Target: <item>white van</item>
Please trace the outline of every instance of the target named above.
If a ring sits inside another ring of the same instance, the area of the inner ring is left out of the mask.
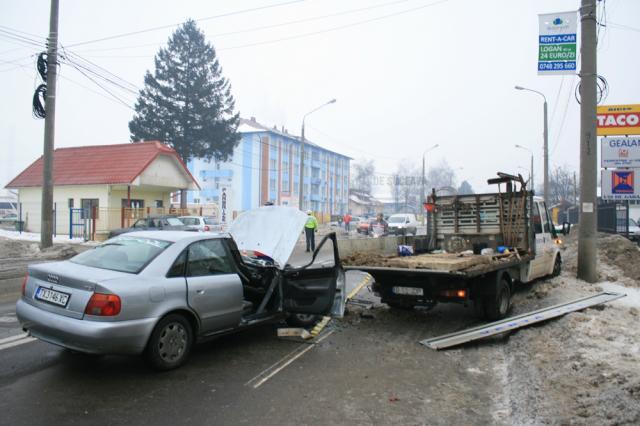
[[[391,215],[387,221],[388,223],[388,233],[394,235],[416,235],[417,231],[417,228],[419,224],[416,218],[415,214],[402,213],[404,214],[397,214]]]

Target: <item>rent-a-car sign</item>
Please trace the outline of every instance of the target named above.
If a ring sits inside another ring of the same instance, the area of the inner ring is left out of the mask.
[[[601,167],[606,168],[640,168],[640,137],[606,137],[601,139]]]
[[[597,106],[597,136],[618,135],[640,135],[640,104],[635,104],[631,105],[621,105]]]

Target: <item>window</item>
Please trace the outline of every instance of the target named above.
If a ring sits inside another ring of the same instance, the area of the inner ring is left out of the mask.
[[[232,266],[233,264],[231,260],[228,256],[221,240],[217,239],[211,239],[194,243],[188,247],[187,277],[192,277],[234,273]]]
[[[269,188],[270,191],[275,191],[276,189],[276,180],[274,179],[270,179]]]
[[[99,213],[99,199],[81,199],[81,206],[83,210],[83,218],[88,219],[98,219]]]
[[[172,266],[169,270],[167,274],[167,278],[178,277],[183,277],[185,273],[186,260],[187,256],[187,252],[185,249],[178,257]]]
[[[275,159],[271,159],[269,163],[269,166],[270,170],[276,170],[277,166],[277,163]]]
[[[69,198],[68,201],[68,208],[73,208],[74,206],[74,200],[73,198]]]
[[[96,247],[95,249],[86,251],[72,258],[71,262],[87,266],[130,273],[138,273],[159,254],[171,244],[170,242],[153,239],[122,236],[109,240],[109,242]]]
[[[540,213],[539,208],[539,204],[535,202],[533,220],[534,230],[535,234],[541,234],[542,232],[542,222]]]
[[[154,203],[155,208],[163,208],[163,200],[155,200]]]

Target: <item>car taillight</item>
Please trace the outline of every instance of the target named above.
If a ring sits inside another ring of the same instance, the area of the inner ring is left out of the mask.
[[[29,274],[28,276],[28,272],[27,272],[22,282],[21,288],[21,292],[24,297],[26,293],[26,284],[28,280]]]
[[[114,316],[119,314],[121,310],[121,300],[118,295],[110,294],[94,293],[88,303],[85,310],[85,314],[99,316]]]
[[[204,227],[204,231],[206,232],[210,231],[210,229],[208,225],[205,225]]]

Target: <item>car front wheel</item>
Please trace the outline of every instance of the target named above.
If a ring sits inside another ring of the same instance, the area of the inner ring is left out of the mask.
[[[321,317],[318,315],[297,313],[299,314],[293,314],[289,315],[286,319],[287,324],[294,327],[298,327],[309,328],[315,325],[319,321]]]
[[[162,319],[153,330],[145,351],[145,357],[148,363],[154,368],[158,370],[168,370],[176,368],[182,365],[188,357],[193,343],[193,331],[189,322],[184,316],[177,314],[170,314]]]

